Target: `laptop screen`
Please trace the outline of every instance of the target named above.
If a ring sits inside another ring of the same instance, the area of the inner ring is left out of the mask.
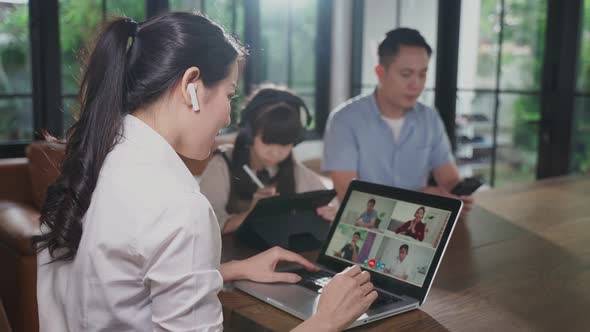
[[[353,190],[344,206],[336,227],[324,254],[338,260],[350,263],[358,264],[371,271],[420,287],[424,284],[427,274],[434,259],[436,251],[446,226],[451,216],[451,211],[444,210],[421,204],[412,203]]]

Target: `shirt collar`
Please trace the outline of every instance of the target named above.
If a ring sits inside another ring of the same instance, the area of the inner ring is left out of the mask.
[[[158,133],[152,128],[141,120],[132,115],[126,115],[124,119],[123,130],[122,136],[127,140],[140,147],[141,153],[146,154],[146,157],[153,160],[157,163],[161,164],[172,171],[182,184],[188,185],[190,191],[199,192],[199,187],[197,182],[186,165],[168,142]]]
[[[395,144],[400,144],[404,142],[413,130],[414,125],[417,113],[418,101],[416,104],[410,109],[405,112],[403,117],[404,121],[404,124],[401,131],[398,143]],[[369,99],[371,112],[376,120],[385,125],[384,129],[385,128],[390,128],[386,121],[382,114],[379,110],[376,98],[376,88]]]
[[[373,114],[377,117],[384,122],[385,122],[384,117],[380,111],[377,102],[376,98],[376,94],[377,90],[375,89],[373,93],[371,95],[369,99],[370,103],[370,109],[372,110],[372,114]],[[417,101],[416,104],[411,108],[405,111],[403,117],[404,119],[413,118],[413,116],[417,107],[418,103]]]

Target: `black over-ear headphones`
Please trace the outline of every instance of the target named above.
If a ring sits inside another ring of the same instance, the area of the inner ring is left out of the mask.
[[[256,92],[254,96],[241,111],[241,117],[239,125],[240,129],[240,134],[244,135],[250,145],[253,141],[255,136],[254,129],[254,122],[261,112],[265,110],[270,106],[277,104],[284,103],[294,108],[300,113],[302,108],[304,109],[306,119],[305,123],[305,127],[308,127],[311,123],[312,119],[311,114],[304,101],[298,96],[288,91],[274,88],[262,88]]]

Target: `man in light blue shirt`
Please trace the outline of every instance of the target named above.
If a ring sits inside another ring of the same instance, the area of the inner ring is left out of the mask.
[[[356,219],[355,226],[363,227],[368,228],[376,228],[377,224],[377,216],[378,218],[377,212],[374,208],[376,203],[376,199],[372,198],[368,200],[366,210]]]
[[[379,63],[375,69],[378,80],[378,84],[373,94],[352,98],[332,112],[328,121],[324,138],[324,149],[322,169],[330,174],[341,200],[351,180],[357,178],[368,181],[413,190],[418,190],[444,196],[453,196],[448,192],[461,181],[453,157],[448,137],[441,119],[438,113],[417,101],[424,88],[429,61],[432,50],[417,30],[400,28],[388,32],[378,49]],[[473,202],[471,196],[461,196],[465,204],[464,209],[468,210]],[[434,187],[426,185],[431,172],[438,186]]]

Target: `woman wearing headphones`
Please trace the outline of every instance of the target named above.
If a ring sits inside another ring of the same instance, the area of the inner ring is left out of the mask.
[[[285,89],[274,87],[263,87],[253,93],[241,113],[240,128],[234,145],[225,145],[216,150],[203,175],[200,183],[201,191],[209,200],[217,216],[223,234],[231,233],[239,227],[259,199],[279,194],[289,194],[326,189],[319,176],[293,158],[292,150],[295,145],[302,141],[304,129],[301,120],[301,110],[305,111],[307,124],[312,120],[303,99]],[[318,209],[318,214],[329,220],[333,219],[336,209],[330,205]],[[259,188],[255,181],[244,169],[244,165],[248,166],[262,183],[264,188]]]
[[[206,159],[217,132],[229,123],[230,101],[235,92],[239,72],[238,63],[243,54],[241,47],[218,26],[202,16],[185,13],[169,13],[139,24],[123,18],[113,20],[102,31],[90,56],[81,84],[80,95],[81,109],[80,118],[70,130],[61,175],[49,189],[41,213],[41,235],[35,239],[38,250],[38,306],[41,331],[218,331],[222,329],[222,310],[217,294],[226,280],[247,279],[262,282],[298,282],[299,276],[275,272],[274,268],[279,261],[292,261],[314,271],[314,266],[299,255],[278,248],[272,249],[245,260],[220,264],[221,244],[219,226],[209,204],[178,154],[195,159]],[[295,330],[326,331],[342,329],[364,312],[376,297],[367,273],[355,266],[339,274],[325,288],[315,315]]]

